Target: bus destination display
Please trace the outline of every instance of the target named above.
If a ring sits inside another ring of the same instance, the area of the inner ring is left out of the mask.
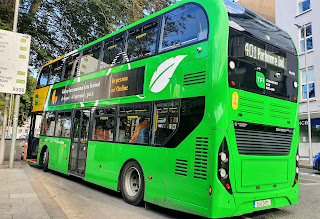
[[[246,56],[253,59],[267,63],[280,68],[285,69],[286,63],[286,58],[276,55],[261,48],[253,44],[246,42],[245,45],[245,56]]]

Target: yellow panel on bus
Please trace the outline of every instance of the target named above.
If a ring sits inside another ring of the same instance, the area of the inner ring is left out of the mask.
[[[48,92],[49,88],[49,86],[35,90],[33,101],[33,107],[32,112],[43,111],[44,107],[44,106]]]

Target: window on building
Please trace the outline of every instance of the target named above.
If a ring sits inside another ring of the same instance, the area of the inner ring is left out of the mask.
[[[60,112],[59,114],[58,112],[57,119],[55,135],[57,137],[70,137],[71,123],[71,112]]]
[[[114,139],[115,118],[115,108],[108,108],[106,109],[97,109],[95,115],[94,123],[93,127],[94,127],[92,136],[92,140],[107,141],[113,141]]]
[[[315,91],[314,74],[314,67],[309,67],[308,70],[308,74],[309,92],[309,98],[311,98],[315,97]],[[302,71],[301,69],[302,75],[302,99],[307,99],[307,89],[306,72],[304,68]]]
[[[162,32],[160,51],[165,51],[197,42],[203,40],[207,39],[208,33],[208,24],[206,16],[202,9],[195,5],[189,4],[191,5],[184,5],[170,12],[164,16],[165,25],[163,34]]]
[[[305,52],[305,40],[307,44],[307,51],[312,50],[313,48],[312,30],[312,26],[311,24],[307,24],[309,25],[306,25],[306,29],[303,27],[300,28],[300,53]],[[305,29],[306,31],[306,39],[305,36]]]
[[[124,106],[120,107],[119,118],[118,117],[119,128],[117,133],[119,142],[143,144],[147,144],[149,143],[150,117],[150,107],[148,103],[148,105],[144,104],[145,105],[136,105]]]
[[[310,9],[311,7],[310,0],[298,0],[298,12],[299,14]]]
[[[42,129],[41,135],[42,134],[44,136],[54,136],[55,124],[55,112],[47,112],[45,115],[43,122]]]

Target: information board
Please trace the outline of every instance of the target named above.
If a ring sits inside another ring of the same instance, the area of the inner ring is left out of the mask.
[[[0,92],[4,93],[21,94],[25,94],[26,91],[27,75],[29,60],[31,36],[12,32],[0,29]]]

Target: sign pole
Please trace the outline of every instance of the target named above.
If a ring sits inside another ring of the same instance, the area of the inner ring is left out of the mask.
[[[13,130],[11,144],[11,149],[9,163],[9,168],[13,168],[14,157],[15,153],[15,147],[17,132],[18,119],[19,111],[20,99],[20,95],[16,95],[15,102],[14,114],[13,123]]]
[[[12,134],[12,130],[10,130],[11,128],[12,122],[11,117],[12,107],[12,103],[14,95],[12,93],[10,96],[10,102],[9,111],[8,122],[8,126],[7,124],[8,128],[8,137],[10,138]]]
[[[7,93],[5,97],[5,107],[3,121],[2,132],[1,141],[0,158],[0,165],[2,165],[4,161],[5,144],[6,125],[7,123],[8,106],[9,100],[9,94]]]
[[[15,151],[15,147],[17,131],[18,120],[20,101],[20,95],[18,94],[15,99],[15,105],[13,123],[13,131],[11,139],[12,139],[11,144],[11,150],[9,162],[9,168],[13,168],[14,156]],[[17,32],[18,15],[19,5],[19,0],[16,0],[15,5],[15,10],[13,26],[13,32]]]

